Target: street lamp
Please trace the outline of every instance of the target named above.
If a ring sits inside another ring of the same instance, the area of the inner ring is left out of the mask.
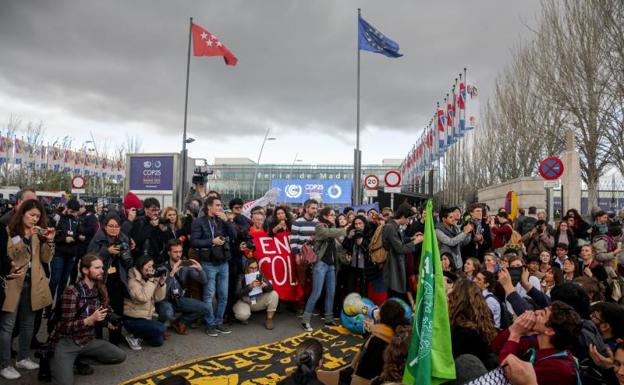
[[[188,138],[184,141],[188,144],[195,142],[196,139],[191,137]]]
[[[255,193],[257,177],[258,171],[263,150],[266,141],[272,141],[277,139],[278,138],[268,136],[269,134],[270,128],[268,128],[264,137],[260,150],[256,166],[255,168],[253,181],[252,188],[252,201],[255,197]]]
[[[302,159],[298,159],[298,154],[297,152],[294,158],[291,166],[290,173],[291,178],[292,178],[293,170],[294,170],[294,166],[296,162],[303,162],[303,160]]]

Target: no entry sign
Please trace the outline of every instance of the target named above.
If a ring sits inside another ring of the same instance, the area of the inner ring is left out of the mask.
[[[399,173],[395,170],[391,170],[386,173],[384,177],[384,181],[387,187],[397,187],[400,185],[401,181],[401,177]]]
[[[564,170],[564,167],[562,162],[559,158],[555,157],[550,157],[545,159],[540,162],[538,171],[543,178],[547,180],[554,180],[560,178]]]

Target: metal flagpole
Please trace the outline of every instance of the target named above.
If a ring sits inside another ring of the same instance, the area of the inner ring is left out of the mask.
[[[191,48],[192,32],[193,18],[190,16],[189,27],[188,47],[187,54],[186,81],[185,100],[184,120],[183,129],[182,152],[181,156],[182,156],[181,162],[182,166],[181,183],[180,190],[178,194],[178,205],[181,210],[183,209],[184,199],[186,192],[187,157],[186,143],[187,139],[187,125],[188,103],[189,80],[190,74],[190,58]]]
[[[361,202],[361,187],[360,183],[361,165],[360,138],[360,58],[359,35],[359,22],[361,15],[361,9],[358,7],[358,13],[357,58],[357,86],[356,119],[356,148],[354,154],[354,204],[359,205]]]

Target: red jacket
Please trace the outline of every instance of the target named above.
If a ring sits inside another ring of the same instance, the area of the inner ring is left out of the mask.
[[[576,361],[572,353],[567,350],[562,351],[554,348],[544,349],[538,349],[537,338],[529,337],[523,337],[519,342],[509,341],[509,331],[505,330],[498,335],[492,342],[491,346],[493,351],[499,353],[499,362],[502,362],[509,354],[513,354],[521,358],[525,355],[528,349],[533,348],[536,350],[534,366],[536,374],[538,385],[577,385],[577,376]]]
[[[492,236],[493,234],[492,246],[492,250],[495,250],[504,246],[510,239],[512,235],[513,230],[510,223],[506,222],[503,226],[495,226],[491,228]]]

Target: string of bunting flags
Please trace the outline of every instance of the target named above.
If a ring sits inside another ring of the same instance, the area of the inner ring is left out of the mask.
[[[117,180],[123,179],[125,175],[125,163],[123,159],[117,159],[104,156],[96,156],[85,149],[77,150],[55,146],[30,144],[22,139],[5,136],[0,136],[0,165],[13,165],[38,170],[50,170],[59,172],[72,173],[76,175],[105,177]]]
[[[475,128],[479,120],[479,89],[474,81],[468,81],[464,72],[463,80],[461,75],[456,81],[442,104],[438,103],[432,116],[415,143],[404,159],[399,169],[402,177],[406,184],[412,185],[435,165],[433,163],[443,158],[448,150],[463,139],[467,132]]]

